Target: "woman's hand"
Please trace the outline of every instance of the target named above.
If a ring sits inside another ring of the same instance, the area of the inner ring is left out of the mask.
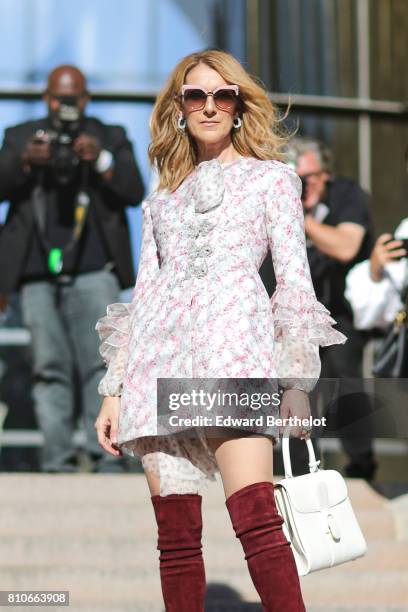
[[[370,272],[372,280],[378,283],[382,278],[384,267],[390,261],[397,259],[406,255],[406,252],[404,248],[400,248],[403,244],[401,240],[392,240],[392,235],[388,233],[380,235],[375,244],[370,259]]]
[[[283,394],[280,405],[280,419],[287,419],[290,417],[298,417],[298,419],[308,419],[311,414],[309,398],[308,394],[304,391],[296,389],[286,389]],[[310,438],[310,432],[305,435],[304,431],[302,426],[298,426],[294,427],[291,427],[289,434],[290,436],[303,439]],[[280,433],[284,433],[285,425],[280,428]]]
[[[106,452],[115,456],[123,456],[123,452],[116,446],[117,438],[120,404],[120,397],[105,397],[102,404],[99,414],[94,424],[97,431],[98,442]]]

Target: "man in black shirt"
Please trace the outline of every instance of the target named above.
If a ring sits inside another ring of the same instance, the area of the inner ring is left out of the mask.
[[[337,323],[336,328],[347,336],[346,344],[321,348],[321,377],[339,379],[339,397],[335,407],[335,422],[345,451],[349,458],[345,473],[351,477],[373,478],[376,466],[372,450],[372,442],[366,429],[371,408],[368,396],[361,389],[362,365],[365,336],[354,328],[352,310],[344,296],[346,275],[355,264],[369,257],[372,245],[372,224],[367,193],[352,179],[333,174],[331,153],[324,144],[309,138],[295,137],[290,143],[288,153],[292,165],[302,180],[303,186],[302,201],[304,207],[308,257],[317,298],[326,306]],[[261,276],[266,279],[270,268],[265,264],[261,270]],[[301,460],[307,465],[305,455]],[[294,439],[294,447],[300,444]],[[334,425],[329,418],[330,428]]]
[[[144,188],[131,146],[123,127],[107,125],[84,114],[89,97],[84,76],[75,66],[60,66],[51,72],[44,98],[48,107],[48,117],[7,128],[0,154],[0,200],[10,200],[8,216],[0,235],[0,290],[2,308],[6,303],[6,295],[20,289],[23,320],[31,332],[34,366],[34,397],[37,420],[44,435],[42,469],[50,472],[75,471],[76,458],[72,438],[73,428],[73,371],[77,370],[82,396],[87,449],[95,471],[119,470],[120,460],[105,454],[97,442],[94,426],[101,405],[97,387],[105,369],[99,353],[99,339],[94,329],[96,321],[104,314],[107,304],[119,301],[119,289],[135,285],[125,208],[139,203],[143,196]]]

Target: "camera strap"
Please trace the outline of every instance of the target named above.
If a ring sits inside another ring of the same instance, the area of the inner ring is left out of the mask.
[[[68,253],[73,251],[77,246],[83,233],[89,209],[90,199],[88,191],[88,180],[89,168],[88,164],[82,163],[82,175],[81,186],[76,196],[74,211],[74,224],[71,237],[67,244],[62,248],[53,246],[49,240],[47,234],[47,204],[48,196],[43,184],[43,172],[39,177],[38,183],[34,189],[32,195],[32,200],[34,215],[41,244],[47,259],[47,267],[49,272],[57,277],[63,270],[64,257]]]

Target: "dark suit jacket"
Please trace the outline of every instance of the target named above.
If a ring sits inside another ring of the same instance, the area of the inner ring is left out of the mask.
[[[137,205],[141,200],[144,194],[143,182],[133,154],[132,147],[123,128],[119,126],[106,125],[94,118],[85,117],[82,131],[99,139],[103,149],[111,152],[114,157],[113,179],[108,182],[95,172],[91,173],[89,189],[92,206],[102,232],[102,238],[115,265],[115,270],[122,288],[133,286],[135,280],[131,252],[129,231],[125,211],[125,207]],[[35,185],[35,174],[23,172],[21,162],[21,156],[27,142],[37,130],[49,127],[47,118],[35,121],[31,121],[9,128],[5,132],[3,145],[0,151],[0,201],[9,200],[10,206],[6,222],[0,232],[0,293],[6,294],[18,288],[32,235],[36,230],[31,199],[32,191]]]

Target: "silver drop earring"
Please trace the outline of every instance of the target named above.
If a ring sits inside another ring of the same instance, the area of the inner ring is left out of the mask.
[[[240,117],[238,116],[234,118],[233,123],[233,127],[237,129],[239,129],[241,127],[242,123],[242,121]]]
[[[184,115],[180,115],[177,122],[178,124],[178,128],[181,130],[185,130],[186,126],[186,119],[182,116]]]

